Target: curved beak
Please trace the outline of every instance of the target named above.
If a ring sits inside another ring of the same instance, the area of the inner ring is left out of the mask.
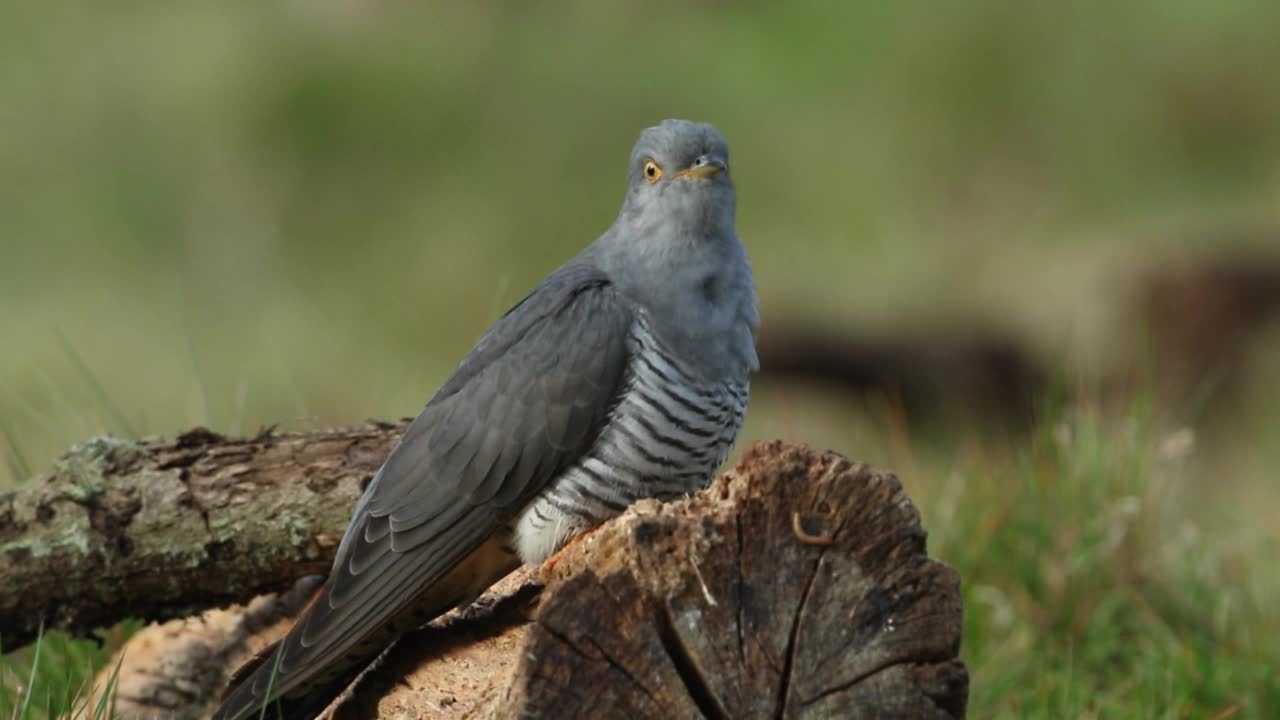
[[[675,178],[685,178],[701,180],[709,180],[724,172],[727,168],[725,161],[714,155],[708,154],[698,157],[690,167],[677,174]]]

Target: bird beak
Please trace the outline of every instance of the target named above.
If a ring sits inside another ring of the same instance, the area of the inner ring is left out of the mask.
[[[727,168],[726,163],[721,159],[712,155],[702,155],[690,167],[679,173],[674,177],[701,180],[709,180],[724,172]]]

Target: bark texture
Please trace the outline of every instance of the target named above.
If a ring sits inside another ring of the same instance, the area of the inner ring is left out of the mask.
[[[477,602],[401,639],[328,712],[333,719],[430,717],[457,720],[588,717],[669,720],[676,718],[959,718],[966,712],[968,676],[958,656],[963,625],[958,576],[927,556],[918,514],[894,475],[802,446],[773,442],[752,445],[735,468],[696,496],[672,503],[642,502],[569,548],[542,574],[543,590],[528,568],[506,579]],[[127,645],[121,676],[149,678],[156,687],[132,690],[134,697],[171,697],[172,676],[156,673],[154,659],[132,664]],[[279,622],[257,637],[240,638],[240,647],[263,645],[287,624]],[[189,652],[179,633],[169,633],[173,659]],[[201,646],[205,657],[235,659],[244,655]],[[221,688],[209,688],[189,696],[210,698]],[[208,710],[196,701],[188,717]],[[154,717],[146,705],[135,716]]]
[[[308,433],[261,433],[251,438],[226,438],[199,428],[171,440],[124,441],[104,436],[75,446],[55,464],[53,471],[0,496],[0,645],[9,650],[30,643],[41,624],[83,634],[131,616],[151,620],[181,617],[269,592],[285,590],[303,576],[326,573],[357,498],[404,430],[404,422]]]
[[[259,596],[246,605],[210,610],[197,616],[151,624],[134,634],[106,665],[95,682],[88,707],[97,707],[104,692],[112,692],[115,716],[126,720],[177,720],[199,717],[227,684],[231,673],[241,664],[285,634],[292,625],[294,616],[306,605],[321,579],[318,575],[299,580],[289,592]]]

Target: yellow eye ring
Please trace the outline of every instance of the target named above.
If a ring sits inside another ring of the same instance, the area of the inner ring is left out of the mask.
[[[643,172],[645,179],[650,183],[655,183],[662,177],[663,173],[662,169],[654,160],[650,159],[644,163]]]

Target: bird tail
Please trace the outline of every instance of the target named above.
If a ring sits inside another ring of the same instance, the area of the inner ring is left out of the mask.
[[[279,665],[286,654],[292,655],[297,652],[297,635],[329,584],[325,583],[309,593],[309,598],[297,613],[294,625],[283,637],[267,646],[243,663],[231,674],[212,720],[252,720],[260,717],[264,720],[311,720],[343,692],[380,652],[382,647],[365,657],[356,654],[347,654],[340,665],[329,668],[324,677],[298,683],[296,676],[287,683]],[[290,648],[291,640],[296,645]]]
[[[506,547],[503,541],[495,536],[484,542],[467,557],[422,590],[406,593],[407,602],[370,626],[362,625],[342,636],[337,653],[331,645],[325,663],[303,662],[309,652],[302,642],[303,631],[318,617],[323,623],[325,608],[317,604],[333,581],[329,580],[311,600],[282,640],[260,652],[232,675],[231,684],[212,720],[250,720],[260,717],[273,720],[310,720],[343,692],[403,631],[420,625],[461,604],[468,603],[494,582],[518,566],[518,560]]]
[[[278,676],[278,663],[287,637],[263,649],[233,672],[213,720],[251,720],[260,716],[266,720],[312,720],[346,689],[378,654],[351,662],[346,667],[319,684],[309,684],[302,688],[296,688],[282,694]]]

